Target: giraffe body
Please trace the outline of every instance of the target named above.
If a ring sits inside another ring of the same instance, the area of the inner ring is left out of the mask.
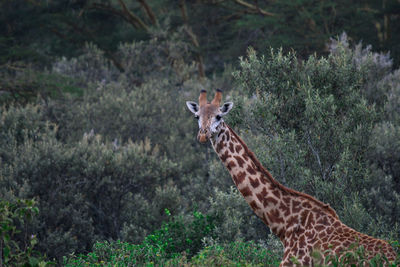
[[[385,241],[373,238],[358,232],[342,223],[333,209],[329,206],[306,194],[287,188],[275,180],[269,172],[265,169],[239,136],[220,118],[232,109],[232,103],[225,103],[220,109],[221,92],[217,92],[216,96],[211,104],[206,102],[204,90],[199,97],[200,107],[195,108],[195,102],[187,102],[189,109],[199,117],[199,132],[198,137],[199,141],[204,143],[209,139],[218,156],[230,173],[235,184],[249,205],[253,210],[282,242],[284,246],[284,255],[280,266],[298,266],[291,261],[294,256],[302,266],[314,266],[310,254],[314,250],[325,251],[329,249],[334,253],[338,254],[354,243],[364,246],[370,259],[378,253],[384,254],[391,261],[395,261],[396,255],[392,247]]]

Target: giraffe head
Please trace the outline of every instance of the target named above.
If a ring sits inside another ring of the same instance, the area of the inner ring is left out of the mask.
[[[198,142],[204,143],[217,133],[218,127],[223,120],[222,118],[232,109],[234,103],[230,102],[224,103],[221,107],[220,105],[222,97],[222,91],[218,89],[211,103],[207,103],[206,90],[201,90],[199,98],[199,103],[191,101],[187,101],[186,104],[190,111],[195,114],[195,117],[198,121],[199,127],[199,131],[197,136]]]

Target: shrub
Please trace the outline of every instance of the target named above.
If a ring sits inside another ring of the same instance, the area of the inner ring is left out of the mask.
[[[240,240],[253,240],[257,241],[262,240],[266,240],[270,231],[265,225],[253,212],[236,188],[231,187],[229,192],[225,192],[215,189],[214,197],[210,198],[210,205],[209,214],[216,218],[216,229],[215,231],[218,242],[225,243]]]
[[[212,237],[214,228],[213,218],[205,215],[199,212],[194,212],[193,217],[189,217],[184,218],[180,216],[175,216],[161,226],[161,228],[146,236],[141,244],[133,245],[119,241],[113,242],[97,242],[93,248],[93,252],[86,254],[88,255],[71,256],[68,258],[64,258],[64,263],[68,266],[73,266],[88,263],[99,263],[106,264],[108,263],[121,265],[142,264],[142,265],[151,263],[156,264],[161,264],[169,259],[178,257],[182,253],[190,257],[194,255],[202,249],[202,239],[209,236]],[[169,209],[165,211],[170,216]]]
[[[279,266],[280,261],[280,257],[272,254],[264,247],[253,242],[247,242],[235,241],[237,242],[232,242],[222,245],[215,245],[204,249],[190,261],[196,266],[243,266]]]
[[[155,203],[151,203],[149,210],[142,210],[135,214],[130,206],[131,199],[140,197],[145,201],[152,199],[158,186],[171,181],[177,172],[176,165],[169,160],[160,158],[157,154],[157,148],[151,145],[149,141],[128,144],[116,148],[112,143],[103,142],[101,137],[89,134],[74,146],[62,144],[52,137],[48,137],[41,141],[32,142],[31,138],[17,148],[14,158],[4,164],[2,176],[2,180],[7,186],[4,191],[28,197],[34,196],[40,199],[40,208],[42,213],[35,228],[44,244],[39,244],[40,249],[47,252],[51,257],[59,257],[69,251],[88,249],[97,237],[105,237],[118,238],[123,223],[134,221],[133,225],[145,225],[145,229],[149,230],[159,226],[157,214],[160,210]],[[144,203],[136,202],[134,206],[139,206]],[[148,220],[143,222],[147,215]],[[123,211],[128,208],[128,212]]]
[[[110,265],[115,266],[130,266],[134,265],[157,266],[272,266],[278,266],[280,262],[280,258],[271,254],[263,247],[252,242],[234,242],[223,245],[215,245],[207,247],[201,250],[194,256],[190,257],[184,252],[175,255],[171,258],[165,256],[148,248],[144,249],[141,245],[135,245],[118,241],[112,243],[104,242],[95,244],[93,251],[85,255],[65,257],[64,262],[65,266],[72,266],[95,265],[106,266]],[[137,260],[146,252],[155,256],[144,261]]]
[[[258,56],[254,50],[250,49],[246,58],[240,60],[240,69],[234,72],[234,77],[249,95],[253,95],[252,105],[242,105],[244,119],[241,126],[253,130],[247,136],[247,140],[264,165],[269,167],[276,178],[284,184],[301,191],[306,192],[333,206],[344,222],[360,231],[389,235],[390,225],[398,220],[396,208],[397,196],[395,185],[388,179],[379,181],[390,197],[386,198],[390,211],[377,210],[374,204],[367,195],[371,194],[372,181],[380,178],[376,177],[370,160],[375,161],[370,156],[372,144],[376,143],[372,136],[383,114],[384,104],[387,100],[386,95],[395,79],[389,78],[391,62],[388,57],[371,52],[370,48],[362,49],[361,44],[353,49],[343,40],[338,41],[327,57],[310,56],[306,61],[298,61],[294,53],[284,54],[280,51],[271,50],[270,55]],[[357,213],[358,218],[371,218],[356,222],[352,220]],[[369,217],[368,212],[378,212],[374,217]],[[351,208],[345,203],[357,203]],[[381,223],[379,218],[386,221]]]
[[[225,71],[223,77],[199,80],[192,78],[195,68],[187,54],[187,45],[178,32],[159,31],[146,41],[120,45],[116,58],[125,68],[124,73],[112,66],[101,50],[92,45],[87,45],[85,54],[78,58],[59,59],[44,80],[61,77],[49,85],[62,88],[77,87],[81,93],[61,93],[61,97],[37,99],[35,103],[22,106],[10,103],[0,108],[0,196],[10,201],[19,197],[38,199],[41,213],[32,226],[41,241],[37,248],[53,257],[88,251],[96,240],[121,240],[142,244],[168,217],[163,210],[168,209],[174,219],[177,214],[183,218],[175,221],[178,231],[159,232],[152,248],[173,234],[174,243],[168,242],[164,249],[170,251],[165,262],[177,260],[187,262],[202,246],[197,235],[190,244],[177,236],[187,237],[195,234],[184,228],[194,220],[189,211],[194,209],[212,217],[213,230],[206,236],[195,230],[211,246],[250,240],[267,239],[266,243],[276,241],[269,236],[268,228],[255,216],[235,189],[231,189],[232,180],[209,146],[200,146],[195,139],[197,127],[185,106],[184,101],[196,99],[200,89],[211,89],[219,86],[236,88],[223,94],[235,102],[235,108],[227,119],[279,181],[291,187],[309,193],[330,204],[337,210],[344,222],[364,232],[387,238],[397,239],[399,215],[398,164],[394,159],[398,153],[397,139],[399,124],[399,72],[390,72],[391,60],[385,55],[376,54],[361,46],[352,47],[342,39],[332,47],[330,55],[323,57],[312,56],[304,61],[299,61],[295,53],[284,54],[275,50],[263,57],[252,50],[240,62],[240,68],[234,72],[235,86]],[[233,262],[225,252],[220,252],[221,262]],[[170,256],[178,250],[179,258]],[[267,246],[271,250],[279,246]]]
[[[39,211],[34,200],[25,200],[19,199],[12,202],[1,200],[0,201],[0,266],[40,266],[51,265],[53,263],[44,261],[44,257],[34,248],[38,242],[37,236],[32,233],[31,224],[33,217],[37,215]]]
[[[21,104],[36,102],[35,101],[39,95],[43,99],[51,97],[54,98],[60,98],[66,93],[81,97],[83,90],[76,81],[64,75],[53,72],[40,70],[31,65],[26,65],[20,62],[15,62],[0,66],[0,104],[5,104],[9,105],[14,102]]]

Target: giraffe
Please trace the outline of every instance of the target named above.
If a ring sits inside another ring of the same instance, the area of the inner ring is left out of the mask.
[[[271,230],[282,241],[284,248],[284,256],[279,266],[311,266],[315,264],[309,254],[314,250],[325,251],[329,249],[335,254],[339,255],[344,250],[354,243],[364,246],[369,259],[379,253],[384,254],[390,262],[396,259],[396,253],[389,243],[358,232],[342,223],[336,213],[329,205],[322,202],[305,193],[299,192],[284,186],[274,179],[267,169],[263,167],[253,152],[249,149],[241,138],[224,122],[223,117],[233,108],[233,102],[228,102],[220,106],[222,98],[222,91],[218,89],[211,103],[207,102],[206,91],[202,90],[199,97],[199,103],[191,101],[186,102],[188,109],[193,113],[198,121],[199,129],[197,138],[200,143],[205,143],[209,140],[218,156],[231,175],[234,183],[246,201],[255,213]],[[297,259],[294,264],[293,258]],[[322,260],[326,257],[324,253]]]

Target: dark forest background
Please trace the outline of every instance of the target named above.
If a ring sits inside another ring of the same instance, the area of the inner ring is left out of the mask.
[[[0,154],[1,264],[26,263],[35,266],[46,260],[72,266],[85,264],[210,265],[277,265],[282,251],[279,242],[253,213],[234,187],[229,175],[209,146],[196,143],[197,124],[185,107],[185,100],[197,100],[200,89],[224,89],[224,98],[236,104],[226,120],[244,139],[262,162],[281,183],[314,196],[334,207],[343,222],[361,232],[396,242],[400,235],[400,14],[400,2],[396,0],[366,1],[293,0],[271,1],[243,0],[101,0],[51,1],[29,0],[2,0],[0,5]]]
[[[69,58],[81,55],[88,43],[97,45],[120,71],[126,68],[116,54],[120,45],[127,42],[149,40],[156,29],[174,31],[183,28],[183,37],[190,46],[190,52],[203,64],[204,72],[208,75],[222,70],[226,64],[237,63],[237,58],[245,54],[247,47],[251,46],[261,53],[266,53],[270,47],[282,48],[286,51],[294,50],[299,57],[305,58],[311,54],[327,55],[328,51],[326,44],[329,39],[346,32],[352,41],[372,45],[374,51],[389,52],[397,67],[399,65],[400,41],[399,3],[395,0],[369,1],[324,1],[312,0],[288,1],[198,0],[193,1],[183,0],[170,1],[158,0],[141,0],[133,1],[111,0],[91,1],[87,0],[65,1],[18,0],[14,1],[3,0],[1,4],[1,16],[0,63],[19,60],[45,66],[51,65],[55,57],[63,56]]]

